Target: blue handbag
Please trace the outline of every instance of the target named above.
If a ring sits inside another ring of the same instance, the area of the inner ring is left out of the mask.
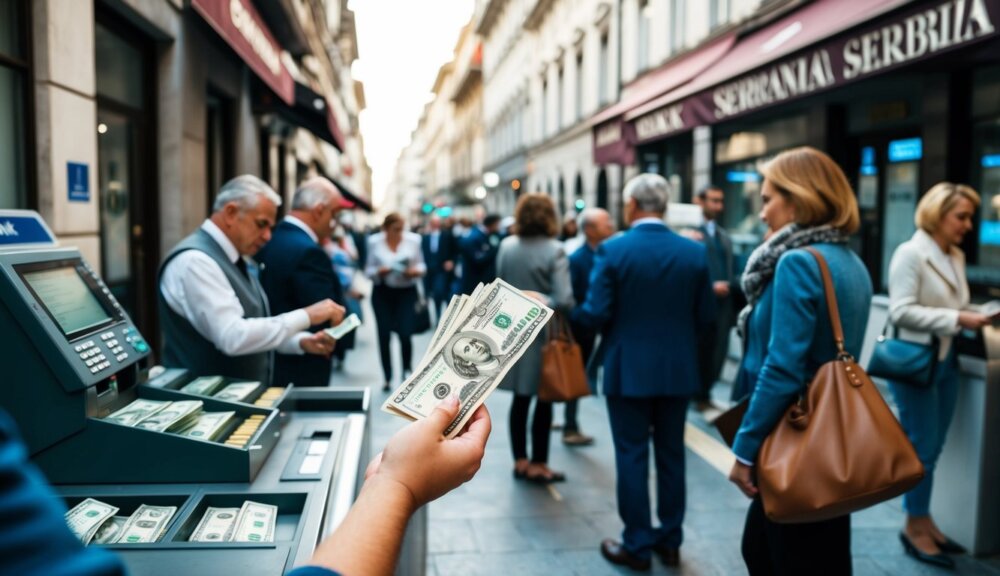
[[[889,321],[876,341],[867,369],[868,376],[877,377],[921,388],[930,387],[933,382],[939,347],[937,338],[933,336],[929,345],[888,337]]]

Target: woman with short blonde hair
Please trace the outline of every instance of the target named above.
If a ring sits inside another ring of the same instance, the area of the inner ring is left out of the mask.
[[[952,344],[954,336],[962,329],[978,330],[989,323],[989,317],[971,307],[963,253],[959,246],[973,226],[973,220],[980,203],[979,195],[968,185],[942,182],[935,185],[923,195],[916,208],[915,221],[918,228],[911,239],[899,246],[894,253],[889,268],[889,315],[900,339],[925,343],[933,337],[937,339],[937,363],[930,383],[926,388],[889,380],[889,385],[899,410],[899,419],[925,468],[925,478],[904,496],[903,505],[908,517],[900,538],[905,551],[922,562],[954,568],[954,560],[945,554],[963,552],[962,548],[942,533],[931,517],[929,508],[935,466],[954,412],[958,393],[957,359]]]

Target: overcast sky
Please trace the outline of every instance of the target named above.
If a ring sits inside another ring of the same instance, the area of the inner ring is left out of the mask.
[[[432,86],[441,65],[451,60],[460,29],[470,20],[474,6],[473,0],[351,0],[348,7],[355,12],[360,57],[352,69],[355,78],[363,82],[367,107],[360,116],[360,126],[365,142],[365,154],[373,172],[373,202],[379,203],[391,178],[398,154],[408,143],[425,103],[430,100]]]

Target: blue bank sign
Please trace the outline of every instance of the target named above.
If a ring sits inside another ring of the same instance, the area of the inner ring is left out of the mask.
[[[67,173],[68,195],[69,201],[82,202],[89,202],[90,198],[89,177],[89,165],[83,163],[67,162]]]

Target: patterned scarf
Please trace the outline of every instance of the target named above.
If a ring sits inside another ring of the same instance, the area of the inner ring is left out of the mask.
[[[740,311],[737,323],[737,329],[741,337],[745,337],[748,319],[753,308],[774,276],[777,264],[782,255],[789,250],[812,244],[825,243],[846,243],[848,238],[839,230],[828,225],[806,228],[796,223],[791,223],[780,229],[754,250],[750,256],[741,279],[741,285],[748,304]]]

